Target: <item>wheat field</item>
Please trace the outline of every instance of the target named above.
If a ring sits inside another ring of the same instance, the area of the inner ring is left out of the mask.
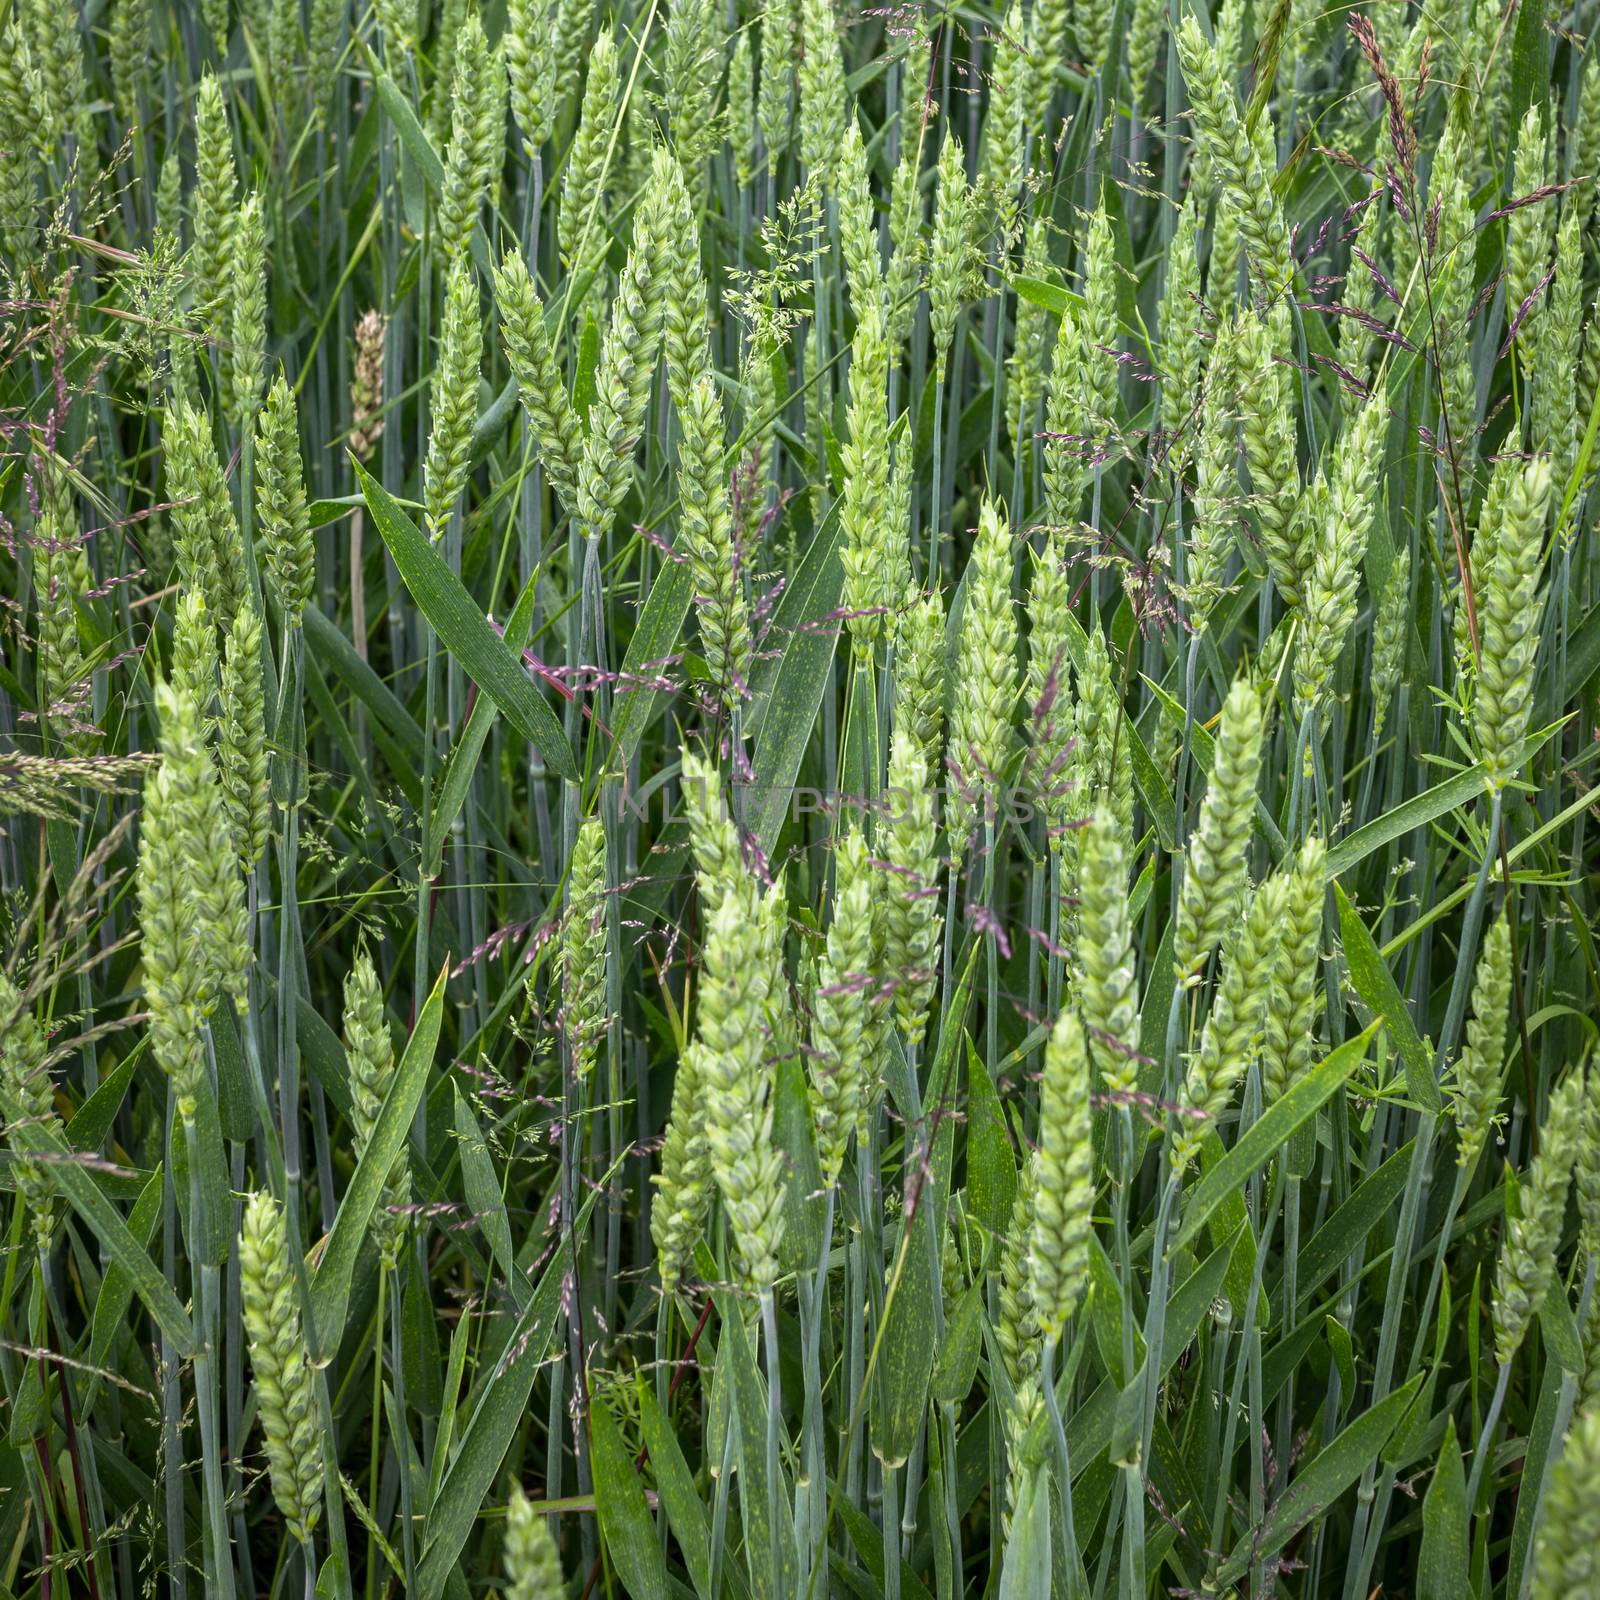
[[[1012,0],[896,0],[0,0],[0,1599],[1105,1600],[1108,1596],[1600,1600],[1600,860],[1592,793],[1600,754],[1600,7],[1595,0]]]

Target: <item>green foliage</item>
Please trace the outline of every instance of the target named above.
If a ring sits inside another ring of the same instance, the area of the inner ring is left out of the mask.
[[[763,1600],[1590,1595],[1600,1506],[1600,967],[1593,795],[1600,710],[1600,335],[1594,286],[1600,66],[1591,12],[1473,0],[1385,8],[1047,0],[895,14],[816,0],[376,0],[117,0],[78,9],[14,0],[0,32],[0,1191],[9,1246],[0,1339],[0,1594],[58,1596]]]

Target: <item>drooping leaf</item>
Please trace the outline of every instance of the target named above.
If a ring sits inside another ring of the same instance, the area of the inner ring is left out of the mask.
[[[555,774],[575,783],[578,777],[576,761],[559,723],[534,686],[522,663],[490,625],[458,579],[423,534],[375,478],[357,463],[355,469],[371,515],[410,593],[447,650],[482,691],[491,697],[518,732],[538,748]]]

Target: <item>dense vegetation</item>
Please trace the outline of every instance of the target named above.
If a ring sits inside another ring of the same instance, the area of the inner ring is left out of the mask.
[[[1600,970],[1593,821],[1600,635],[1594,472],[1600,392],[1600,18],[1593,0],[1395,0],[1332,10],[1302,0],[1059,0],[854,10],[819,0],[0,0],[0,1067],[5,1243],[0,1301],[0,1596],[657,1597],[1600,1596]]]

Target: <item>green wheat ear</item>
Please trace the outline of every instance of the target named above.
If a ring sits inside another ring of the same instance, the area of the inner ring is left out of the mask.
[[[1017,655],[1018,627],[1011,593],[1013,559],[1010,527],[997,503],[986,499],[981,510],[959,646],[949,737],[949,762],[952,779],[949,832],[953,853],[964,852],[974,826],[990,819],[1001,792],[1013,739],[1012,720],[1021,685]]]
[[[189,697],[203,723],[207,723],[213,714],[221,668],[215,625],[208,614],[203,594],[197,589],[190,589],[179,597],[174,619],[171,675],[174,686]]]
[[[1089,1051],[1082,1024],[1069,1008],[1058,1017],[1046,1049],[1032,1213],[1027,1249],[1030,1296],[1041,1330],[1047,1338],[1058,1336],[1080,1305],[1088,1282],[1094,1176]]]
[[[651,1179],[655,1192],[650,1211],[650,1224],[663,1296],[670,1297],[676,1290],[700,1240],[713,1195],[705,1112],[706,1090],[699,1043],[691,1040],[678,1061],[659,1170]]]
[[[559,1555],[545,1516],[533,1508],[520,1487],[515,1487],[507,1504],[504,1561],[506,1575],[505,1600],[562,1600],[564,1585]]]
[[[747,699],[754,646],[724,463],[726,443],[722,404],[713,377],[707,371],[695,383],[680,414],[679,541],[693,577],[699,625],[711,683],[716,686],[724,705],[730,709]]]
[[[1490,789],[1501,790],[1517,775],[1521,747],[1531,712],[1536,658],[1546,591],[1542,579],[1544,531],[1552,489],[1550,464],[1536,459],[1515,475],[1498,521],[1486,529],[1493,542],[1480,590],[1478,613],[1481,640],[1473,706],[1473,723]]]
[[[896,617],[893,715],[895,729],[908,731],[937,781],[943,771],[945,671],[944,650],[945,614],[941,592],[935,589],[908,604]]]
[[[502,55],[490,48],[476,12],[469,12],[456,37],[450,100],[451,115],[449,140],[445,152],[445,173],[438,206],[438,237],[447,267],[467,253],[481,202],[487,193],[492,205],[504,152],[506,77]]]
[[[271,389],[257,425],[258,513],[259,539],[269,590],[292,627],[299,627],[314,584],[314,547],[301,462],[297,405],[285,377],[280,373]]]
[[[888,872],[882,886],[883,958],[897,1019],[913,1052],[923,1041],[937,982],[937,959],[943,922],[940,910],[938,836],[933,797],[934,773],[928,754],[912,727],[899,727],[894,734],[888,768],[886,831]]]
[[[502,39],[513,117],[522,137],[523,153],[533,160],[551,137],[559,107],[556,101],[556,53],[549,48],[548,31],[556,20],[556,0],[508,0],[506,29]]]
[[[1080,967],[1078,999],[1101,1089],[1110,1095],[1127,1096],[1135,1090],[1138,1073],[1138,1007],[1136,965],[1128,892],[1128,868],[1122,830],[1110,814],[1098,809],[1080,830],[1077,922]]]
[[[1600,1411],[1592,1402],[1581,1411],[1568,1432],[1562,1451],[1551,1472],[1534,1547],[1531,1592],[1533,1600],[1568,1600],[1593,1593],[1595,1550],[1600,1538]]]
[[[1322,931],[1324,903],[1327,891],[1326,848],[1321,840],[1312,836],[1305,841],[1287,872],[1285,903],[1266,1001],[1262,1067],[1263,1095],[1268,1104],[1281,1097],[1310,1065],[1316,1042],[1317,990],[1322,968]]]
[[[1290,332],[1287,312],[1276,302],[1266,316],[1245,315],[1234,330],[1234,355],[1231,368],[1236,387],[1231,397],[1211,396],[1208,403],[1236,404],[1240,413],[1243,453],[1250,472],[1251,504],[1261,548],[1274,582],[1288,604],[1301,606],[1312,566],[1314,529],[1296,514],[1302,495],[1297,453],[1295,397],[1289,358]],[[1316,523],[1316,528],[1328,529],[1326,515]]]
[[[835,853],[837,877],[833,911],[825,952],[818,964],[812,1007],[812,1050],[808,1062],[812,1121],[824,1182],[830,1186],[837,1182],[851,1135],[864,1120],[869,1083],[863,1041],[869,1034],[875,997],[873,936],[875,884],[863,835],[855,831],[841,841]]]
[[[268,1195],[257,1192],[246,1199],[238,1244],[242,1309],[256,1384],[258,1414],[265,1441],[273,1495],[292,1536],[307,1546],[320,1516],[322,1483],[321,1432],[311,1366],[301,1331],[299,1303],[289,1256],[287,1230],[280,1206]]]
[[[470,469],[473,426],[476,421],[482,342],[478,288],[471,264],[460,259],[449,269],[439,354],[430,392],[432,423],[425,466],[423,496],[428,534],[435,543],[441,540],[464,490]]]
[[[732,1233],[742,1282],[754,1293],[769,1293],[778,1275],[778,1250],[784,1228],[782,1162],[773,1142],[774,1093],[769,1060],[775,1049],[770,1005],[773,998],[770,965],[763,957],[763,921],[775,916],[784,892],[781,882],[755,905],[747,895],[728,895],[711,917],[705,948],[696,1044],[703,1091],[704,1129],[710,1164]]]
[[[1236,919],[1245,895],[1265,721],[1261,697],[1247,675],[1236,679],[1224,704],[1210,779],[1190,846],[1179,898],[1173,950],[1174,969],[1180,983],[1187,988],[1200,982],[1200,968]]]
[[[847,93],[834,0],[800,0],[802,52],[798,75],[801,161],[807,172],[816,176],[830,192],[834,188],[840,153],[844,145],[848,115]]]
[[[265,379],[266,310],[266,240],[261,195],[252,193],[241,208],[232,234],[233,250],[230,266],[231,297],[230,346],[226,361],[224,390],[225,408],[234,427],[243,432],[254,423]]]
[[[268,842],[270,807],[261,621],[253,605],[247,605],[238,615],[228,639],[221,675],[221,706],[219,750],[223,792],[231,833],[244,871],[248,874],[263,857]]]
[[[989,106],[979,183],[989,209],[1002,254],[1007,254],[1018,216],[1018,193],[1026,178],[1028,80],[1032,69],[1025,14],[1021,3],[1013,3],[994,39]]]
[[[965,156],[959,138],[947,128],[937,165],[937,189],[929,273],[930,299],[930,329],[941,369],[950,349],[959,310],[972,293],[974,254],[972,242],[972,197],[965,172]]]
[[[11,1148],[10,1171],[32,1227],[35,1245],[42,1257],[50,1253],[57,1210],[54,1184],[47,1167],[20,1152],[9,1129],[17,1121],[58,1133],[62,1127],[55,1110],[54,1087],[47,1062],[48,1040],[39,1020],[9,977],[0,971],[0,1086],[8,1100],[3,1112]]]
[[[1496,1360],[1503,1366],[1512,1359],[1556,1280],[1557,1252],[1580,1129],[1584,1090],[1584,1073],[1572,1070],[1553,1093],[1540,1133],[1539,1147],[1519,1185],[1516,1198],[1517,1214],[1507,1216],[1497,1268],[1493,1304]]]
[[[563,989],[564,1018],[576,1074],[582,1080],[592,1072],[607,1021],[606,837],[600,818],[588,818],[579,827],[570,867],[564,928],[565,966]]]
[[[568,507],[575,502],[582,427],[573,409],[547,327],[545,313],[520,250],[514,248],[506,254],[495,277],[494,286],[506,359],[516,380],[540,460],[558,496]]]
[[[845,474],[840,515],[846,539],[842,560],[844,570],[846,619],[857,656],[869,657],[882,631],[883,619],[898,597],[893,526],[888,515],[891,469],[887,406],[889,358],[882,295],[868,291],[860,309],[850,365],[848,412],[850,435],[841,452]]]
[[[237,221],[236,180],[232,136],[222,89],[209,71],[200,81],[195,106],[195,160],[196,184],[192,200],[192,243],[189,260],[195,303],[209,336],[217,342],[227,338],[225,313],[234,257],[234,231]]]
[[[556,213],[556,225],[564,259],[570,267],[581,266],[578,253],[586,235],[596,242],[604,237],[604,177],[621,87],[615,43],[609,32],[602,32],[590,53],[579,124],[568,158]]]
[[[758,137],[755,103],[755,67],[752,29],[741,29],[736,37],[728,68],[727,122],[729,141],[732,149],[736,180],[741,188],[749,188],[757,173]]]
[[[799,0],[769,0],[760,13],[760,77],[756,114],[768,173],[772,175],[790,145],[795,92],[795,71],[799,25]]]
[[[653,154],[650,178],[635,215],[634,240],[616,290],[602,345],[576,486],[574,512],[581,532],[589,539],[600,539],[609,529],[630,482],[634,453],[644,421],[662,328],[664,310],[660,288],[671,252],[675,249],[671,224],[676,209],[673,197],[682,189],[682,175],[670,153],[660,148]]]
[[[382,989],[370,956],[364,947],[359,950],[344,985],[344,1041],[351,1082],[351,1117],[356,1159],[360,1160],[370,1143],[396,1071],[395,1050],[385,1017]],[[409,1164],[404,1145],[392,1165],[370,1225],[383,1265],[395,1268],[406,1233],[411,1191]]]
[[[1479,952],[1472,994],[1472,1016],[1467,1025],[1466,1040],[1456,1064],[1453,1112],[1457,1127],[1458,1163],[1468,1174],[1473,1170],[1494,1123],[1501,1099],[1506,1035],[1510,1007],[1511,955],[1509,924],[1503,914],[1489,926]]]
[[[248,1008],[251,942],[238,855],[217,770],[206,747],[199,713],[190,695],[167,684],[157,684],[156,698],[161,722],[161,759],[146,781],[137,879],[152,1053],[173,1084],[181,1120],[193,1122],[201,1095],[210,1093],[201,1027],[225,994],[242,1013]]]
[[[1207,1130],[1213,1126],[1258,1058],[1267,1005],[1269,979],[1288,912],[1289,882],[1277,873],[1259,888],[1223,949],[1221,980],[1197,1048],[1187,1063],[1181,1118],[1171,1157],[1179,1174],[1198,1156]]]
[[[248,596],[247,572],[238,521],[206,417],[182,400],[168,410],[163,433],[168,494],[173,503],[174,539],[179,577],[186,586],[199,590],[215,613],[218,624],[226,633]]]
[[[1294,270],[1281,206],[1258,147],[1239,116],[1237,104],[1215,47],[1207,44],[1194,16],[1184,18],[1177,35],[1178,52],[1193,109],[1196,141],[1217,172],[1230,204],[1238,213],[1240,232],[1254,269],[1270,293],[1281,294],[1293,283]],[[1269,127],[1264,117],[1257,127]]]

